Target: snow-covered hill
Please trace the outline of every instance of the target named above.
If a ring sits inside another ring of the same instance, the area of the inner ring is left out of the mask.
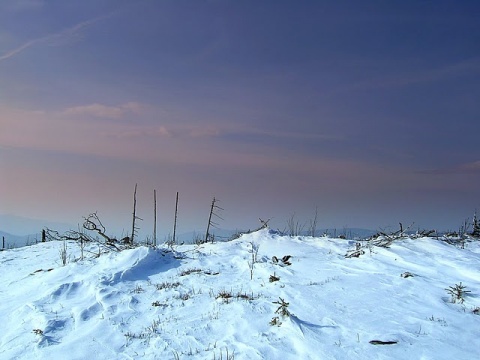
[[[289,238],[265,229],[233,241],[212,244],[178,246],[173,250],[142,247],[93,257],[99,248],[93,244],[85,250],[85,259],[73,261],[81,256],[78,244],[67,243],[68,263],[62,267],[60,254],[64,244],[59,241],[0,252],[0,359],[311,359],[475,359],[480,353],[480,314],[480,242],[469,242],[464,249],[430,238],[397,240],[389,249],[376,247],[357,258],[344,258],[347,251],[356,247],[354,242],[340,239],[301,237]],[[453,301],[446,289],[461,284],[471,292],[465,294],[463,303]],[[289,316],[281,316],[281,301],[288,303]],[[374,345],[370,341],[396,342],[389,345]],[[251,274],[252,248],[256,259]],[[282,258],[288,255],[292,257],[284,265]],[[406,272],[414,276],[404,277]]]

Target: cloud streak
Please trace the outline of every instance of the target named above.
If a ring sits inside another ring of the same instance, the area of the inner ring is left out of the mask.
[[[140,113],[142,109],[142,105],[136,102],[129,102],[116,106],[110,106],[102,104],[96,103],[85,105],[69,107],[62,112],[62,115],[73,116],[91,116],[99,118],[119,119],[123,117],[128,114],[136,113]]]
[[[132,102],[128,102],[117,106],[110,106],[95,104],[73,107],[58,112],[46,111],[29,111],[0,106],[0,118],[2,118],[2,131],[0,131],[0,146],[23,149],[56,151],[67,154],[79,154],[127,160],[150,161],[177,164],[241,166],[242,167],[262,167],[282,168],[306,162],[311,156],[289,152],[280,156],[271,155],[282,146],[282,137],[288,134],[276,133],[270,134],[248,127],[213,124],[178,124],[170,121],[142,122],[144,116],[151,117],[150,113],[142,114],[139,121],[130,121],[130,112],[147,106]],[[267,136],[281,141],[271,143],[266,150],[263,140],[244,144],[240,139],[253,134],[262,137]],[[83,117],[89,116],[118,119],[124,115],[126,121],[81,121]],[[239,140],[234,142],[229,138],[232,134]],[[294,160],[285,162],[286,157]],[[311,159],[312,164],[317,160]]]
[[[26,50],[34,46],[42,44],[61,44],[68,43],[68,41],[79,34],[82,30],[90,26],[99,21],[108,18],[112,14],[98,17],[88,20],[79,23],[69,28],[63,30],[57,33],[51,34],[28,41],[21,45],[7,52],[0,56],[0,62],[7,60],[16,56],[20,54]]]
[[[458,164],[454,166],[436,169],[423,171],[422,173],[429,174],[435,174],[439,175],[446,174],[480,174],[480,160],[471,162]]]
[[[370,80],[356,82],[346,85],[340,87],[331,91],[332,94],[354,91],[376,89],[392,89],[406,87],[418,84],[425,84],[448,80],[449,79],[468,75],[469,76],[480,73],[480,57],[474,57],[465,60],[449,64],[444,66],[431,69],[426,69],[418,71],[406,73],[399,75],[398,74],[376,78],[368,79]]]

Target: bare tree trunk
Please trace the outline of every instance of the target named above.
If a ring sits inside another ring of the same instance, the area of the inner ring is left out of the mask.
[[[205,242],[206,242],[211,238],[213,244],[214,239],[214,235],[213,237],[211,233],[210,235],[210,227],[218,228],[218,224],[212,220],[213,215],[214,216],[222,220],[225,220],[218,214],[217,210],[225,210],[217,205],[216,205],[218,201],[219,200],[214,197],[212,201],[211,208],[209,216],[205,238]]]
[[[310,226],[309,230],[310,236],[314,237],[316,236],[316,232],[318,217],[318,205],[315,209],[314,219],[312,220],[310,220]]]
[[[45,229],[42,229],[42,242],[46,242],[46,233]]]
[[[2,247],[3,251],[5,248],[5,238],[6,237],[2,236]]]
[[[215,205],[215,200],[216,202],[215,196],[212,201],[211,208],[209,215],[209,217],[206,232],[205,238],[205,242],[207,242],[210,234],[209,233],[211,222],[213,212]]]
[[[295,212],[287,221],[288,236],[300,236],[304,228],[305,224],[306,223],[302,224],[295,218]]]
[[[179,194],[177,191],[176,196],[175,214],[174,220],[173,237],[173,243],[176,243],[176,231],[177,223],[178,205]]]
[[[135,222],[137,217],[136,216],[136,200],[137,184],[135,184],[134,194],[133,211],[132,224],[131,237],[130,241],[133,246],[134,241],[135,231],[136,231]]]
[[[155,248],[157,244],[156,237],[156,232],[157,212],[156,195],[156,191],[154,188],[154,221],[153,238],[153,244]]]

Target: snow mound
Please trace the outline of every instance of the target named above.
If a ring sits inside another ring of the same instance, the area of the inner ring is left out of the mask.
[[[136,359],[173,359],[177,358],[208,359],[230,358],[241,359],[393,359],[420,358],[443,359],[469,359],[478,357],[477,341],[480,336],[480,316],[476,314],[480,306],[480,243],[470,241],[464,250],[430,238],[397,240],[389,249],[374,247],[358,258],[346,259],[344,255],[355,246],[355,242],[341,239],[302,237],[288,237],[265,229],[229,242],[175,247],[175,251],[142,247],[94,257],[95,245],[86,248],[86,258],[80,261],[80,250],[75,243],[67,243],[69,262],[62,267],[59,254],[63,243],[51,242],[0,253],[0,320],[2,330],[0,340],[0,359]],[[461,283],[469,292],[454,302],[447,289]]]

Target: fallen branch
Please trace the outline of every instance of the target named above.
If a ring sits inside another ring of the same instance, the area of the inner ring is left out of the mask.
[[[375,340],[371,340],[369,343],[373,345],[391,345],[399,343],[396,341],[387,341]]]

